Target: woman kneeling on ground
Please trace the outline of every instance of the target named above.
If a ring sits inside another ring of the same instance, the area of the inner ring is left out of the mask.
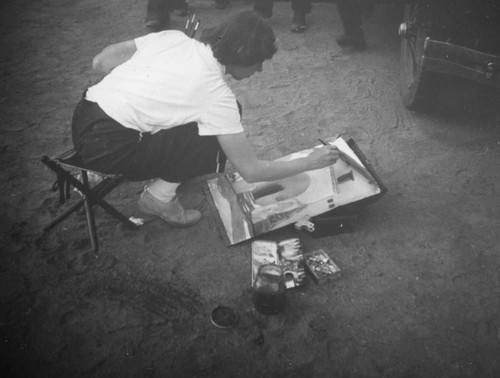
[[[151,180],[138,200],[138,207],[142,212],[160,217],[172,226],[183,227],[195,224],[201,217],[200,211],[183,209],[177,198],[176,189],[184,181],[202,175],[215,172],[226,156],[232,165],[247,182],[272,181],[333,164],[338,159],[338,150],[332,146],[319,147],[306,157],[290,161],[261,160],[257,157],[248,140],[241,124],[239,106],[233,93],[225,81],[226,73],[237,80],[245,79],[262,70],[263,61],[271,59],[277,50],[275,36],[270,26],[252,11],[239,14],[219,26],[204,30],[198,42],[179,31],[162,31],[108,46],[93,59],[93,69],[106,74],[102,81],[86,90],[73,115],[72,132],[74,146],[87,168],[106,173],[119,173],[134,181]]]

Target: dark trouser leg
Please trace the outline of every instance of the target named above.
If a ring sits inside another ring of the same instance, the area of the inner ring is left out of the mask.
[[[147,9],[146,22],[146,26],[147,26],[156,31],[157,30],[168,28],[170,19],[170,14],[172,7],[171,0],[148,0]]]
[[[94,170],[104,173],[113,173],[128,174],[135,163],[136,157],[136,149],[141,136],[139,132],[124,127],[105,114],[99,106],[95,103],[84,100],[81,100],[77,105],[73,114],[72,127],[72,134],[74,147],[81,157],[85,167]],[[155,177],[141,177],[137,180],[153,178]]]
[[[137,156],[137,167],[140,171],[149,170],[154,176],[169,182],[183,182],[189,179],[217,171],[217,158],[222,151],[216,136],[199,136],[197,123],[192,123],[161,131],[152,135],[148,134],[144,134]]]
[[[273,11],[273,7],[274,1],[272,0],[254,0],[253,5],[253,10],[262,17],[264,18],[268,18],[272,17]]]
[[[97,104],[83,100],[76,107],[72,124],[73,142],[86,167],[105,173],[117,173],[124,174],[128,179],[139,181],[156,178],[160,178],[169,182],[181,182],[202,175],[215,172],[217,168],[217,157],[225,158],[215,136],[199,136],[196,122],[151,134],[141,134],[137,131],[126,128],[107,116]]]
[[[186,0],[172,0],[172,8],[177,10],[179,9],[183,9],[187,7],[187,3]]]
[[[365,41],[362,20],[362,10],[358,0],[337,0],[337,8],[343,24],[345,35],[339,38],[337,41],[341,46],[349,46],[361,49],[365,47]]]
[[[312,0],[292,0],[291,2],[291,6],[294,13],[298,13],[306,15],[307,14],[311,13],[312,9]]]
[[[189,14],[189,6],[187,0],[173,0],[172,5],[172,10],[175,10],[177,15],[180,16],[188,16]]]

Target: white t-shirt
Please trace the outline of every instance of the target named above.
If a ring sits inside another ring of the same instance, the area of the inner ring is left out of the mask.
[[[138,51],[127,61],[113,69],[102,81],[88,89],[86,99],[97,103],[106,114],[124,126],[142,132],[154,133],[158,131],[197,121],[199,135],[215,135],[239,133],[243,131],[235,96],[224,80],[224,68],[214,57],[210,47],[200,42],[190,38],[180,31],[164,31],[149,34],[134,40]]]

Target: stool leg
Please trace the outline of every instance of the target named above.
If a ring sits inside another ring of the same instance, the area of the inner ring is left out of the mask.
[[[96,230],[95,219],[92,207],[92,200],[86,195],[82,193],[84,197],[84,202],[87,221],[88,229],[92,247],[94,252],[97,253],[99,248]],[[88,178],[87,171],[83,170],[81,172],[83,185],[87,188],[90,188]]]
[[[77,202],[67,209],[57,217],[49,224],[44,228],[44,232],[47,232],[66,219],[70,215],[78,210],[85,205],[85,198],[82,198]],[[110,182],[106,179],[97,185],[94,189],[97,195],[101,196],[105,196],[119,184],[119,183]]]
[[[49,231],[68,217],[68,216],[77,211],[83,206],[84,206],[85,199],[82,199],[70,207],[60,215],[44,228],[44,232],[48,232]]]
[[[98,194],[99,194],[99,198],[95,198],[99,201],[93,201],[93,203],[99,206],[108,213],[120,221],[125,225],[132,228],[137,228],[139,227],[135,224],[128,218],[113,207],[100,198],[103,197],[110,192],[115,188],[121,184],[125,180],[122,176],[121,178],[112,180],[108,182],[105,182],[103,187],[99,190]]]

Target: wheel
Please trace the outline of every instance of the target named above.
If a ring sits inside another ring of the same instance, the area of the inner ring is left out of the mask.
[[[400,90],[403,102],[406,107],[413,110],[422,110],[429,102],[432,96],[431,89],[436,75],[425,71],[422,67],[422,57],[426,38],[430,36],[431,26],[428,6],[425,5],[421,4],[405,4],[403,22],[400,26],[399,33],[401,37],[400,66]]]

